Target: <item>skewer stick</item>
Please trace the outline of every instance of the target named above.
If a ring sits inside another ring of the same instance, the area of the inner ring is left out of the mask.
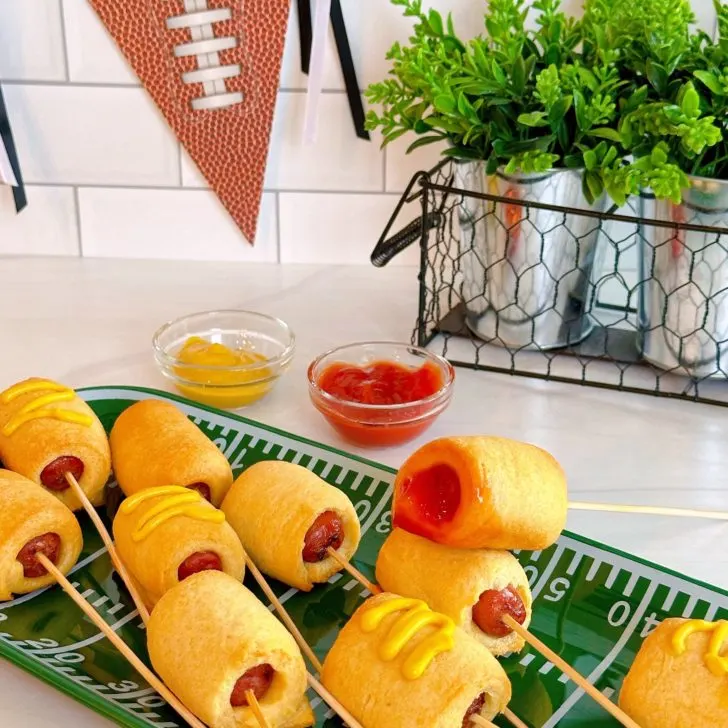
[[[331,547],[327,547],[327,551],[328,555],[338,562],[339,565],[364,586],[374,595],[382,593],[382,589],[377,585],[368,580],[361,572]]]
[[[308,685],[329,705],[350,728],[364,728],[361,724],[320,682],[309,673],[307,675]]]
[[[477,726],[481,726],[485,728],[497,728],[493,723],[478,715],[474,715],[470,717],[470,721]]]
[[[245,693],[245,697],[252,712],[259,724],[260,728],[271,728],[267,720],[263,714],[254,692],[248,689]]]
[[[322,664],[306,641],[288,613],[267,582],[267,581],[247,553],[244,553],[246,565],[269,600],[296,641],[299,647],[306,655],[316,671],[320,673],[322,669]]]
[[[504,717],[516,728],[528,728],[528,726],[522,721],[510,710],[507,708],[503,710]]]
[[[72,473],[67,472],[64,477],[91,519],[108,551],[113,564],[123,581],[133,600],[141,618],[144,623],[148,622],[150,615],[136,586],[118,554],[113,542],[112,538],[95,509]]]
[[[579,673],[547,646],[510,616],[506,614],[502,618],[503,623],[518,634],[529,644],[537,650],[563,672],[567,675],[586,693],[623,725],[629,728],[640,728],[639,725],[591,684]]]
[[[58,582],[63,589],[84,613],[127,660],[130,664],[169,704],[192,728],[206,728],[203,723],[188,710],[181,702],[164,684],[142,661],[110,627],[96,611],[80,594],[55,565],[42,553],[37,553],[36,558]]]
[[[659,515],[721,520],[728,520],[728,512],[724,511],[691,509],[667,507],[601,503],[583,502],[570,502],[568,506],[570,510],[597,511],[653,515]]]

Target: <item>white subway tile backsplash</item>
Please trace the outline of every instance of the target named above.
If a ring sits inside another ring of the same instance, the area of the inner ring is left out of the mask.
[[[69,74],[71,82],[122,84],[138,85],[138,80],[110,35],[96,13],[87,0],[62,0],[67,44]]]
[[[207,188],[210,187],[192,159],[183,147],[181,149],[181,171],[182,185],[186,187],[195,188]]]
[[[0,255],[22,255],[77,256],[79,252],[79,244],[74,193],[73,188],[40,187],[30,186],[26,187],[28,205],[20,213],[16,213],[12,190],[9,186],[0,185]]]
[[[66,79],[66,69],[63,42],[63,33],[59,0],[0,0],[0,80],[28,80],[61,81]]]
[[[346,95],[342,93],[323,93],[320,100],[316,142],[309,144],[302,139],[306,104],[306,94],[295,92],[280,92],[278,97],[265,178],[266,189],[379,191],[383,190],[383,163],[378,134],[370,141],[359,139],[355,133]]]
[[[288,193],[282,192],[280,196],[280,259],[282,263],[337,264],[369,264],[370,255],[394,209],[399,199],[397,195],[373,194],[334,194]],[[391,232],[395,233],[420,214],[420,207],[415,203],[405,207]],[[420,259],[416,243],[393,260],[392,265],[416,265]]]
[[[408,155],[406,151],[410,144],[418,138],[414,135],[405,135],[386,146],[386,192],[403,192],[415,173],[422,171],[428,171],[442,159],[442,152],[446,145],[442,142],[417,148]]]
[[[109,188],[79,188],[79,195],[83,254],[92,257],[273,262],[277,261],[277,215],[275,194],[263,194],[257,238],[254,246],[250,246],[213,193],[206,190],[164,190]]]
[[[384,79],[389,69],[389,63],[384,56],[395,41],[406,42],[412,31],[413,19],[403,17],[403,8],[391,4],[390,0],[373,0],[355,2],[343,0],[342,8],[360,86],[364,89],[368,84]],[[484,32],[483,18],[485,2],[467,2],[463,0],[426,0],[424,7],[436,7],[444,16],[451,10],[456,29],[461,37],[470,38]],[[308,80],[301,70],[297,9],[294,1],[290,18],[281,77],[281,87],[300,89],[307,87]],[[344,85],[332,32],[330,29],[324,80],[324,89],[343,89]]]
[[[179,150],[175,138],[152,102],[141,88],[22,85],[12,85],[5,88],[6,100],[25,179],[29,182],[60,184],[147,185],[164,186],[179,184]]]

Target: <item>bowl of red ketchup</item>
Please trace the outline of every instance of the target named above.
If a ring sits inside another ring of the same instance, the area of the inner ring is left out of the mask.
[[[308,370],[309,395],[314,405],[340,435],[349,442],[363,447],[385,447],[398,445],[414,439],[427,430],[449,403],[452,395],[454,379],[454,369],[445,359],[424,349],[406,344],[393,342],[364,342],[343,346],[323,353],[310,364]]]

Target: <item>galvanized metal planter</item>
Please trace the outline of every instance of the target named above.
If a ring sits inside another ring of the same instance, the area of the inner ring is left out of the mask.
[[[468,327],[482,340],[508,348],[548,350],[578,343],[589,334],[593,326],[588,310],[590,280],[600,220],[555,211],[532,208],[518,203],[535,202],[582,209],[591,207],[583,196],[580,172],[573,170],[559,170],[527,175],[485,174],[485,162],[461,162],[455,166],[455,187],[468,192],[491,194],[515,200],[513,205],[464,195],[458,206],[460,230],[460,263],[463,280],[462,292]],[[605,204],[602,199],[597,205],[601,210]]]
[[[713,377],[728,377],[728,236],[714,232],[687,230],[671,231],[654,227],[645,227],[642,232],[642,248],[640,278],[643,282],[639,302],[639,319],[642,355],[646,360],[662,369],[696,378]],[[642,203],[645,216],[672,222],[728,228],[728,181],[691,177],[691,187],[684,191],[682,205],[644,196]]]

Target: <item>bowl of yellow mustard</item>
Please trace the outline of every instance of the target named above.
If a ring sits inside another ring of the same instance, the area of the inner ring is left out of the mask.
[[[170,379],[181,394],[197,402],[224,409],[237,409],[249,406],[266,396],[286,370],[292,360],[295,348],[295,337],[289,326],[279,319],[257,312],[238,310],[224,310],[195,313],[166,323],[158,329],[153,338],[154,357],[163,375]]]

